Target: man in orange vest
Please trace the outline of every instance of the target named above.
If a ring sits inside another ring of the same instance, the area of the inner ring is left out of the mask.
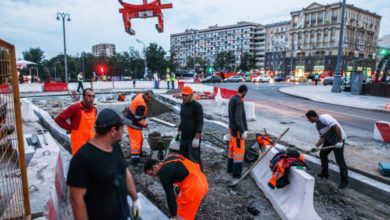
[[[166,194],[168,205],[172,219],[178,219],[191,220],[195,219],[196,213],[203,198],[208,193],[208,183],[206,177],[200,168],[199,164],[192,161],[180,155],[170,155],[162,162],[158,162],[157,160],[151,159],[146,162],[144,169],[145,173],[153,177],[159,176],[162,185]],[[180,187],[180,192],[176,199],[173,183],[174,184]]]
[[[143,140],[143,136],[142,129],[145,128],[149,131],[148,125],[145,120],[147,112],[147,103],[153,99],[153,91],[149,90],[143,93],[137,94],[133,99],[131,103],[127,117],[129,119],[133,122],[130,126],[127,126],[130,140],[131,150],[132,165],[142,167],[142,164],[140,164],[140,157],[142,149]]]
[[[83,101],[76,103],[72,105],[62,112],[56,117],[55,122],[62,128],[66,130],[71,133],[71,144],[72,156],[80,149],[79,148],[89,141],[95,134],[94,128],[96,119],[97,111],[96,107],[93,104],[95,97],[95,93],[92,88],[88,88],[83,91]],[[70,123],[66,122],[70,118]]]

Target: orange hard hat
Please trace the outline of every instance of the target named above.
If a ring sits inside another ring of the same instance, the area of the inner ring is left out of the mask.
[[[188,95],[194,94],[193,93],[193,91],[191,87],[189,86],[184,86],[182,90],[181,94]]]

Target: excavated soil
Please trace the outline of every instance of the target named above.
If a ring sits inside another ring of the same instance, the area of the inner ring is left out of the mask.
[[[242,181],[234,188],[230,188],[226,185],[230,184],[231,178],[226,172],[226,161],[227,149],[218,147],[210,142],[204,141],[201,145],[201,156],[205,172],[209,185],[209,192],[205,197],[197,213],[197,219],[281,219],[273,209],[271,204],[257,187],[255,182],[249,176]],[[316,179],[314,194],[314,208],[322,219],[390,219],[390,206],[374,200],[351,189],[338,190],[336,184],[328,180]],[[134,168],[129,165],[132,174],[136,185],[137,191],[141,192],[169,217],[169,213],[164,191],[160,183],[158,178],[153,178],[144,174],[142,169]],[[148,115],[162,119],[175,124],[179,123],[180,117],[170,111],[168,107],[154,100],[148,108]],[[66,103],[47,100],[37,105],[49,111],[53,117],[67,107]],[[176,134],[176,128],[166,126],[152,120],[148,120],[149,125],[151,132],[157,131],[164,135],[169,135],[174,137]],[[121,145],[128,162],[130,163],[129,140],[126,128],[125,133],[122,138]],[[203,130],[203,134],[207,134],[211,133],[222,139],[223,133],[220,132],[206,125]],[[143,161],[150,157],[150,151],[145,139],[143,149]],[[251,164],[244,163],[244,172]],[[110,101],[112,100],[107,100],[105,104],[111,106]],[[122,106],[116,106],[119,108],[125,108]],[[147,132],[144,132],[146,138]]]

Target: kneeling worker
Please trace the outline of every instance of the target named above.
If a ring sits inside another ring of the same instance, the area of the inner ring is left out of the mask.
[[[162,185],[166,194],[168,205],[172,218],[173,219],[181,219],[190,220],[195,219],[196,213],[203,198],[208,193],[208,182],[198,163],[195,163],[188,159],[180,155],[169,155],[163,162],[159,162],[156,160],[151,159],[146,162],[144,168],[145,173],[153,177],[159,176]],[[179,186],[181,191],[175,201],[175,193],[173,183]]]

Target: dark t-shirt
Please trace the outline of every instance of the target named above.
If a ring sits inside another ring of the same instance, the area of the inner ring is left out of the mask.
[[[195,100],[189,103],[182,103],[181,108],[180,114],[181,118],[180,124],[179,126],[181,130],[181,138],[184,139],[194,139],[195,135],[195,133],[201,133],[202,131],[204,121],[203,120],[203,109],[201,105],[196,101]]]
[[[119,144],[114,144],[112,153],[103,151],[88,142],[77,152],[71,161],[70,164],[67,180],[67,185],[73,187],[86,188],[87,190],[84,200],[85,202],[89,219],[126,219],[130,214],[129,206],[127,202],[127,196],[126,175],[127,163],[125,160],[121,150]]]

